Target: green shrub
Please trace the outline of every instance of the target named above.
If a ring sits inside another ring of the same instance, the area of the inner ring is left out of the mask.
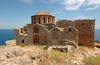
[[[23,47],[27,45],[28,44],[21,44],[20,47]]]
[[[100,65],[100,57],[88,57],[86,61],[86,64],[89,65]]]
[[[49,46],[45,46],[43,50],[47,50]]]

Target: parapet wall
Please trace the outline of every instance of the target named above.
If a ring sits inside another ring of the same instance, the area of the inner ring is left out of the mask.
[[[58,20],[56,23],[56,27],[63,28],[64,28],[68,26],[74,26],[74,22],[70,20]]]

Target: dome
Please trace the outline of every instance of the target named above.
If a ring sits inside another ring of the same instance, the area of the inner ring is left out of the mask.
[[[48,12],[44,11],[41,11],[35,14],[36,15],[52,15]]]

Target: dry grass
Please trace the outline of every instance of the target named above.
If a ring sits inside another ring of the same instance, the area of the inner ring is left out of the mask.
[[[88,54],[88,53],[92,52],[90,53],[97,51],[95,50],[94,49],[94,48],[82,46],[81,47],[80,45],[78,50],[72,50],[72,52],[68,52],[67,54],[67,52],[63,52],[63,53],[59,51],[55,50],[53,50],[49,52],[45,50],[42,52],[42,57],[44,60],[40,62],[39,61],[39,65],[76,65],[66,61],[64,60],[69,59],[75,60],[79,62],[84,61],[82,60],[86,60],[87,65],[94,65],[90,63],[93,61],[95,62],[92,62],[98,64],[99,60],[100,62],[100,57],[98,62],[98,58],[97,60],[94,58],[90,59],[92,58],[84,59],[84,55],[86,55],[84,53]],[[32,51],[39,51],[43,50],[46,46],[47,45],[27,45],[23,47],[22,48]],[[83,52],[83,54],[81,54],[77,51]]]
[[[45,61],[44,62],[40,62],[40,64],[38,65],[70,65],[70,63],[66,63],[68,62],[64,61],[70,57],[66,54],[68,53],[63,53],[59,51],[55,50],[51,50],[53,51],[45,53],[44,52],[43,57]]]
[[[79,46],[79,51],[87,53],[86,47],[87,48],[89,47]]]
[[[89,65],[100,65],[100,57],[88,57],[86,60],[86,64]]]
[[[27,45],[23,47],[21,47],[29,50],[34,50],[32,51],[36,50],[34,51],[38,50],[36,51],[42,50],[47,46],[45,45]]]

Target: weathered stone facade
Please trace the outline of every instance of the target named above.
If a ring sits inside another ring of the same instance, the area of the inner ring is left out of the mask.
[[[26,25],[22,28],[15,29],[15,35],[16,43],[19,44],[23,43],[27,44],[31,44],[35,43],[36,45],[36,43],[43,44],[47,44],[47,39],[46,41],[47,37],[47,29],[44,25],[38,24],[28,24]]]
[[[59,46],[72,45],[77,46],[75,45],[80,44],[88,46],[93,46],[94,44],[94,26],[95,20],[77,20],[73,21],[69,20],[58,20],[55,25],[54,21],[55,23],[55,17],[53,16],[49,13],[45,11],[42,11],[35,14],[36,15],[31,16],[31,23],[29,24],[27,24],[20,28],[17,28],[13,31],[15,31],[15,36],[16,44],[23,44],[21,43],[26,44],[46,44],[50,46]]]
[[[76,20],[74,21],[75,23],[75,27],[78,29],[79,33],[79,45],[92,46],[94,46],[94,34],[95,24],[95,20]]]

